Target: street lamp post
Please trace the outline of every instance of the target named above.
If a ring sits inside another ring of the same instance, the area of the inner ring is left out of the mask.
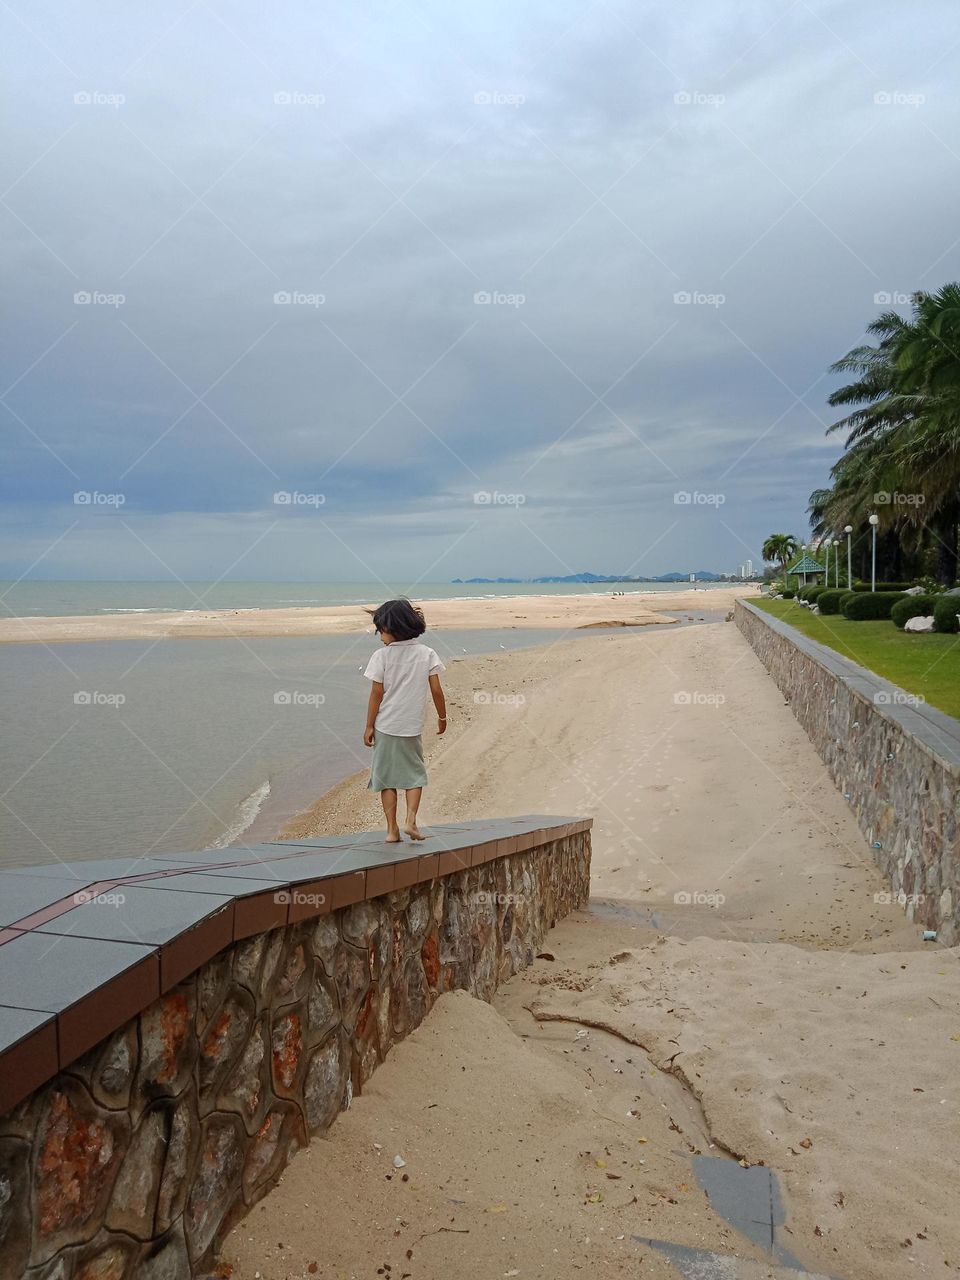
[[[853,526],[848,524],[844,530],[847,536],[847,555],[848,577],[848,590],[852,590],[852,560],[851,537]]]
[[[830,555],[831,541],[829,537],[826,540],[825,571],[825,586],[829,587],[830,565]]]
[[[876,592],[876,551],[877,529],[879,522],[879,516],[875,513],[870,515],[869,522],[872,528],[872,556],[871,579],[871,592]]]

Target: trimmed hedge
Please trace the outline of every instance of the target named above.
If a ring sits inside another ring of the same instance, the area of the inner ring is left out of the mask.
[[[796,592],[792,589],[783,589],[780,593],[783,599],[789,600],[793,600],[796,596]]]
[[[847,603],[850,599],[854,598],[857,593],[849,589],[844,592],[840,602],[840,613],[843,614]]]
[[[849,593],[844,589],[837,589],[831,588],[820,593],[817,599],[817,603],[820,613],[824,615],[836,615],[840,613],[842,599]]]
[[[934,607],[937,597],[926,595],[910,595],[893,606],[890,616],[896,627],[902,630],[908,620],[915,617],[927,617],[934,613]]]
[[[960,612],[960,597],[946,594],[937,597],[933,608],[934,624],[934,631],[948,633],[956,633],[958,629],[957,613]]]
[[[885,593],[892,592],[902,592],[917,584],[910,582],[880,582],[878,581],[876,585],[876,591]],[[855,582],[852,589],[858,593],[871,591],[871,583]]]
[[[811,603],[816,602],[818,595],[827,589],[824,586],[811,584],[800,589],[799,594],[799,598]]]
[[[851,621],[889,619],[894,604],[904,598],[903,593],[878,591],[874,593],[855,593],[845,606],[844,616]]]

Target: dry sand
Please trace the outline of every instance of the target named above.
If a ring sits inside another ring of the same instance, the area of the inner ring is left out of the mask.
[[[301,636],[347,634],[370,630],[371,623],[362,605],[229,610],[203,610],[162,613],[0,619],[0,643],[48,643],[127,639],[192,639],[267,636]],[[588,626],[647,626],[674,622],[664,612],[700,609],[730,609],[737,597],[758,594],[759,586],[744,585],[613,596],[611,587],[579,595],[537,595],[483,599],[430,600],[423,604],[432,629],[573,628]],[[370,608],[380,603],[380,598],[371,598]]]
[[[232,1235],[223,1254],[243,1280],[297,1277],[307,1253],[321,1276],[373,1276],[390,1261],[394,1280],[465,1276],[613,1274],[675,1276],[670,1264],[631,1237],[647,1235],[754,1259],[755,1247],[715,1219],[691,1171],[689,1156],[715,1142],[779,1172],[789,1213],[785,1244],[808,1269],[853,1280],[960,1274],[960,1225],[948,1199],[956,1188],[960,990],[957,953],[923,945],[899,907],[874,900],[885,887],[848,809],[774,685],[732,624],[599,636],[455,664],[448,673],[452,730],[426,739],[432,774],[424,820],[526,812],[585,813],[595,816],[592,908],[560,924],[545,944],[555,957],[506,983],[491,1010],[464,999],[440,1002],[421,1029],[398,1048],[332,1130],[293,1162],[281,1186]],[[288,827],[290,834],[376,826],[375,803],[358,775]],[[384,1163],[406,1145],[416,1153],[409,1185],[387,1180]],[[428,1234],[405,1259],[410,1241],[441,1226],[469,1227],[471,1235]],[[597,1156],[622,1180],[591,1179]],[[507,1205],[490,1226],[489,1205]],[[637,1202],[619,1194],[625,1177]],[[475,692],[509,697],[474,702]]]

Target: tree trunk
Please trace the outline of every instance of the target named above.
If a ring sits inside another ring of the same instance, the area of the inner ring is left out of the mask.
[[[951,587],[956,584],[958,573],[958,531],[957,512],[955,507],[943,516],[933,527],[936,550],[936,576],[941,585]]]

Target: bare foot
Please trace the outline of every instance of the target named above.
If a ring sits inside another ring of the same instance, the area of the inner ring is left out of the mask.
[[[426,838],[416,825],[411,825],[405,826],[404,831],[409,838],[414,841],[422,841]]]
[[[394,832],[388,831],[387,835],[385,839],[385,843],[401,843],[402,841],[399,830]]]

